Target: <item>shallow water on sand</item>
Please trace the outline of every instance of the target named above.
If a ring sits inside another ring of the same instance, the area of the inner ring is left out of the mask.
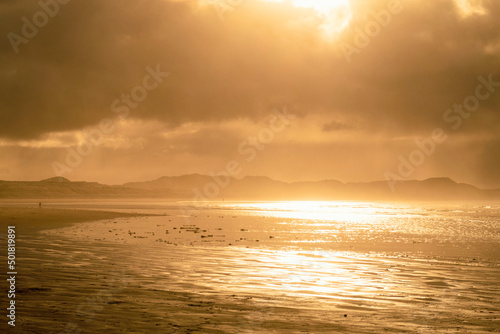
[[[155,202],[130,205],[115,203],[79,203],[80,207],[156,213],[166,215],[78,224],[67,228],[44,232],[46,247],[51,259],[66,266],[91,266],[109,271],[109,266],[125,270],[134,282],[133,289],[124,293],[142,297],[128,299],[129,307],[141,309],[150,315],[159,312],[168,323],[155,319],[161,328],[170,328],[163,332],[233,333],[291,333],[295,332],[350,333],[406,332],[485,333],[498,331],[500,318],[500,232],[500,207],[492,205],[399,205],[356,203],[297,202],[293,203],[212,203],[193,208],[178,204]],[[71,239],[80,249],[71,251]],[[63,251],[57,249],[68,242]]]
[[[98,241],[107,241],[148,245],[158,243],[195,246],[229,246],[267,248],[277,250],[350,250],[360,252],[403,253],[407,255],[421,255],[500,258],[500,205],[405,205],[339,202],[312,202],[214,203],[195,206],[189,206],[183,203],[143,202],[127,203],[94,203],[68,204],[74,207],[115,210],[129,212],[150,213],[162,215],[161,217],[149,217],[129,220],[116,226],[113,222],[80,225],[62,230],[65,234]],[[62,204],[51,204],[58,207]]]

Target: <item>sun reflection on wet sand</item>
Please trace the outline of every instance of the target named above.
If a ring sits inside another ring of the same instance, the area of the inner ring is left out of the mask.
[[[79,224],[71,227],[47,232],[49,238],[81,240],[87,239],[89,252],[99,245],[116,245],[117,250],[126,250],[128,255],[112,261],[114,265],[126,268],[137,280],[136,290],[146,294],[145,300],[136,303],[138,308],[149,302],[148,291],[168,294],[165,300],[155,297],[155,303],[170,305],[173,294],[186,297],[187,306],[169,309],[171,314],[182,316],[187,312],[211,314],[215,311],[224,314],[242,314],[234,325],[224,324],[228,333],[247,325],[248,332],[272,332],[279,323],[280,333],[292,332],[298,328],[323,333],[325,328],[338,328],[338,332],[416,332],[421,329],[444,329],[456,332],[486,333],[493,328],[492,321],[500,316],[498,278],[499,206],[448,206],[392,205],[375,203],[331,202],[286,202],[230,203],[214,202],[197,209],[188,219],[179,211],[169,211],[171,215]],[[222,321],[208,321],[202,327],[208,330]],[[56,257],[69,257],[65,252],[51,254]],[[348,314],[350,322],[339,323]],[[154,212],[163,212],[164,208],[150,209]],[[314,329],[301,327],[313,323]],[[195,305],[191,299],[204,301]],[[236,310],[226,309],[230,303]]]

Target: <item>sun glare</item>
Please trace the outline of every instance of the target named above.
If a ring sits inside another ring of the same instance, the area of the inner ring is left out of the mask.
[[[325,18],[322,24],[322,29],[326,34],[326,36],[331,36],[343,30],[348,24],[351,17],[351,13],[349,4],[349,0],[292,0],[291,2],[295,7],[306,8],[311,8],[315,10]],[[287,0],[263,0],[270,2],[284,2]]]
[[[330,221],[334,220],[339,221],[372,221],[376,219],[377,208],[365,203],[347,202],[302,201],[285,201],[283,202],[267,202],[261,203],[239,204],[239,207],[246,207],[250,209],[257,209],[262,212],[266,212],[266,215],[282,218],[305,219],[311,220]]]
[[[333,10],[341,8],[345,8],[349,7],[349,0],[292,0],[291,3],[296,7],[309,8],[313,8],[319,12],[326,14],[329,14]],[[270,2],[285,2],[285,0],[264,0]]]
[[[472,15],[484,15],[485,13],[485,9],[480,5],[482,4],[475,1],[467,0],[456,0],[456,4],[457,4],[462,16],[466,17]]]
[[[349,0],[294,0],[293,3],[296,7],[313,8],[320,12],[327,14],[331,12],[332,10],[340,8],[349,6]]]

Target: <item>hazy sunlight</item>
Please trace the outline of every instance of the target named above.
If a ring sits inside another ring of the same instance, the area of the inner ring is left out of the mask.
[[[269,202],[261,203],[241,204],[238,206],[265,211],[268,215],[276,217],[314,220],[341,221],[370,220],[374,220],[377,209],[371,206],[367,203],[347,202],[306,201],[287,201],[285,202]]]

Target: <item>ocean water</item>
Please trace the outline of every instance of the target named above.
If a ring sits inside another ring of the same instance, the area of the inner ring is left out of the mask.
[[[285,250],[349,250],[361,252],[395,254],[399,253],[461,257],[483,257],[497,259],[500,255],[500,204],[402,204],[380,203],[330,202],[207,202],[200,203],[135,201],[131,202],[91,202],[49,203],[48,207],[70,207],[156,214],[162,216],[134,219],[128,226],[127,233],[123,234],[124,228],[120,228],[118,233],[108,234],[103,223],[90,230],[79,229],[90,239],[94,238],[115,242],[151,244],[156,243],[196,246],[242,246],[262,249]]]
[[[201,333],[218,328],[224,333],[285,333],[302,332],[341,333],[418,332],[455,333],[488,333],[500,331],[500,205],[492,203],[410,204],[336,202],[220,202],[200,203],[145,201],[141,202],[94,202],[48,203],[52,207],[71,207],[157,214],[149,217],[129,218],[79,224],[70,227],[43,232],[45,240],[74,241],[93,255],[92,262],[107,261],[93,247],[112,245],[121,256],[113,264],[125,270],[139,282],[140,289],[173,293],[189,293],[215,301],[235,299],[247,306],[233,321],[213,320],[198,328]],[[79,253],[69,260],[65,252],[66,261],[85,264]]]

